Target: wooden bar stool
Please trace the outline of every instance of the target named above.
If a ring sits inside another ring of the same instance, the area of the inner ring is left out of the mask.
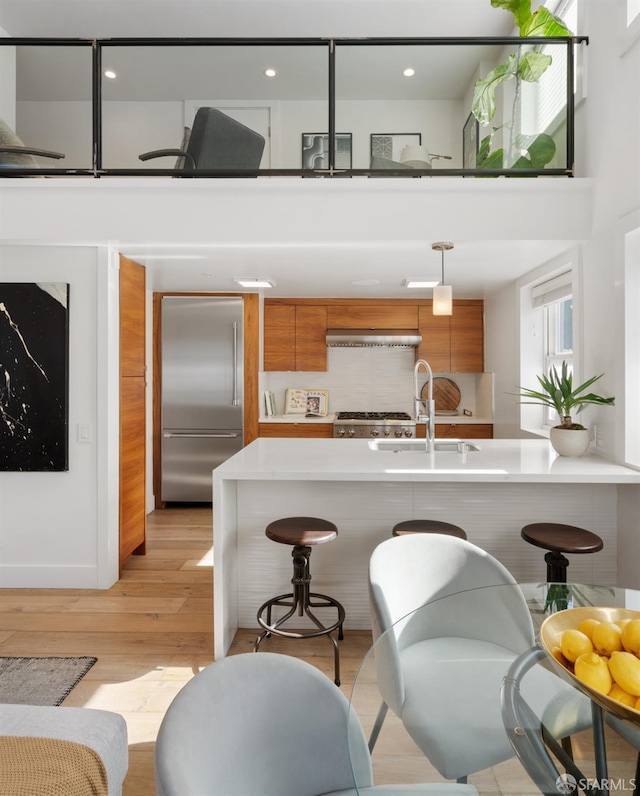
[[[453,524],[441,521],[428,519],[415,519],[400,522],[393,526],[392,532],[392,536],[398,536],[415,533],[436,533],[449,535],[464,539],[467,539],[467,533],[461,528]]]
[[[545,560],[547,564],[547,583],[567,583],[567,569],[569,561],[562,553],[577,554],[586,554],[600,551],[603,547],[603,540],[596,534],[588,530],[575,526],[557,523],[544,522],[525,525],[521,530],[521,537],[530,544],[548,550],[545,556]]]
[[[340,686],[339,649],[333,631],[338,630],[338,639],[343,640],[343,623],[345,619],[345,611],[342,605],[332,597],[310,591],[310,580],[309,559],[313,546],[334,540],[338,534],[337,527],[329,521],[312,517],[286,517],[271,522],[265,529],[266,536],[274,542],[293,546],[292,555],[293,563],[292,592],[267,600],[259,609],[257,615],[258,624],[265,629],[257,638],[254,647],[254,652],[258,651],[263,638],[273,635],[289,638],[310,638],[326,635],[334,646],[335,683]],[[305,614],[318,629],[289,631],[283,630],[281,626],[296,614],[301,617]],[[337,609],[337,621],[325,627],[310,609],[330,607]],[[272,610],[274,606],[289,608],[285,615],[272,622]],[[266,619],[262,617],[266,613]]]

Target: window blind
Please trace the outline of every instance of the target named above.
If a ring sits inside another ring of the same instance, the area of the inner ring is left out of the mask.
[[[566,299],[572,296],[572,271],[570,270],[553,277],[532,287],[531,292],[532,303],[533,307],[542,307],[552,303]]]

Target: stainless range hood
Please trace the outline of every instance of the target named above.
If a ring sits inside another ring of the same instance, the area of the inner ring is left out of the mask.
[[[413,348],[418,346],[422,339],[418,330],[412,329],[328,329],[326,335],[326,343],[328,347],[390,347]]]

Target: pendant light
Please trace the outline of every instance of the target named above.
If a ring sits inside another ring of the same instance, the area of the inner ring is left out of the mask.
[[[442,261],[441,259],[442,276],[440,285],[433,288],[433,315],[452,315],[452,285],[445,285],[444,264],[444,252],[454,248],[454,244],[450,242],[437,242],[432,244],[432,249],[441,252]]]

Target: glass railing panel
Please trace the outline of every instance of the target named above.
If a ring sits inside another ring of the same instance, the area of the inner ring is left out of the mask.
[[[400,44],[359,44],[336,42],[335,131],[351,135],[353,169],[402,176],[415,176],[444,171],[451,173],[497,170],[517,173],[569,168],[567,146],[567,41],[502,40],[494,44],[481,39],[471,42],[446,43],[435,40],[426,43]]]
[[[127,169],[164,170],[168,173],[216,174],[264,171],[301,171],[308,137],[328,131],[328,42],[318,45],[238,43],[240,44],[127,46],[102,46],[102,168],[116,170]],[[105,76],[106,69],[116,75],[113,79]],[[276,75],[268,76],[265,70],[273,70]]]
[[[2,88],[0,95],[0,174],[52,170],[90,170],[92,166],[93,139],[92,118],[92,49],[90,41],[75,45],[0,45]]]

